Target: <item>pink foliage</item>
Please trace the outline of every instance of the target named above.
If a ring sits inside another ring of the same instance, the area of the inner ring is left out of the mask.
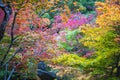
[[[78,28],[78,27],[83,25],[86,24],[90,23],[92,21],[94,17],[93,15],[90,15],[87,17],[80,13],[74,13],[76,14],[71,14],[67,22],[63,22],[60,15],[54,17],[55,19],[54,23],[53,24],[54,27],[63,28],[61,29],[65,28],[72,29],[72,30]]]
[[[86,57],[87,58],[93,55],[95,53],[91,52],[87,52],[83,57]]]

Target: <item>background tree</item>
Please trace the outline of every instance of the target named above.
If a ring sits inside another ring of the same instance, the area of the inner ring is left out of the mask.
[[[95,53],[96,58],[94,59],[93,59],[92,63],[95,63],[92,65],[91,66],[95,67],[93,68],[94,72],[96,70],[95,74],[96,73],[100,72],[103,74],[105,72],[107,74],[112,75],[118,77],[120,76],[119,71],[120,71],[119,69],[120,65],[119,67],[120,57],[119,59],[120,55],[120,51],[119,36],[120,35],[119,31],[118,31],[120,27],[119,28],[120,17],[119,19],[120,13],[119,15],[120,10],[120,6],[117,4],[115,4],[120,2],[116,0],[107,1],[107,0],[106,1],[106,3],[103,3],[99,2],[95,4],[99,7],[97,8],[98,16],[96,22],[99,26],[95,28],[89,28],[86,30],[87,29],[83,29],[83,31],[85,34],[85,36],[82,41],[85,44],[83,45],[90,47],[88,48],[93,48],[96,54]],[[103,72],[101,72],[102,70]],[[98,72],[97,71],[98,69]]]

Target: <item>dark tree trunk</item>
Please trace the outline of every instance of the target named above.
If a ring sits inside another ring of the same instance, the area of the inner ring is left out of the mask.
[[[0,41],[2,39],[4,32],[3,23],[5,15],[5,13],[1,7],[0,9]]]
[[[5,12],[3,8],[3,4],[2,0],[0,0],[0,41],[3,37],[4,32],[3,23],[5,16]]]
[[[0,41],[1,41],[4,35],[5,30],[6,26],[6,24],[7,24],[11,14],[12,14],[12,10],[10,6],[10,4],[4,5],[5,4],[1,1],[3,0],[0,0]]]
[[[117,71],[116,76],[119,77],[120,77],[120,65],[118,68],[117,66]]]
[[[116,58],[116,64],[115,64],[117,69],[116,76],[116,77],[120,77],[120,65],[119,67],[120,59],[120,55],[117,55]]]

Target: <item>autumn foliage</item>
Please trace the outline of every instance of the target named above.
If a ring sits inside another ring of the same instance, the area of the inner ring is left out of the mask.
[[[81,79],[78,75],[73,72],[74,68],[81,73],[78,74],[83,76],[83,80],[94,80],[98,79],[105,80],[119,80],[120,74],[120,17],[120,1],[118,0],[105,0],[89,0],[90,2],[78,0],[39,0],[41,1],[35,0],[11,0],[10,2],[11,8],[12,6],[13,13],[10,17],[9,23],[7,24],[6,31],[5,35],[3,39],[0,43],[0,60],[1,66],[3,66],[10,65],[7,67],[9,75],[14,66],[15,70],[13,76],[10,78],[25,79],[32,79],[37,80],[36,73],[37,65],[39,61],[45,61],[46,64],[50,65],[53,71],[58,72],[58,76],[62,79],[69,80],[73,80],[73,79],[77,80]],[[3,75],[7,73],[4,68],[1,67],[0,77],[4,79]],[[69,73],[65,72],[66,67],[70,67]],[[60,67],[62,66],[64,70],[56,69]],[[74,77],[69,74],[70,72],[74,73]],[[3,58],[7,52],[8,53],[5,59]],[[5,4],[8,0],[3,0]],[[12,31],[11,26],[15,27]],[[104,1],[102,2],[96,2],[98,1]],[[15,55],[15,53],[18,49],[18,51]],[[16,13],[16,18],[14,17]],[[13,22],[15,18],[15,22]],[[20,52],[19,50],[20,47]],[[12,55],[12,60],[11,58]]]

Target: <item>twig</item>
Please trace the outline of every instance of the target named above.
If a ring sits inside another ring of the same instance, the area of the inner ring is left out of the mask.
[[[5,75],[4,80],[7,80],[7,76],[8,68],[8,64],[6,64],[5,67]]]
[[[15,70],[16,66],[15,68],[15,65],[10,73],[9,78],[8,76],[7,80],[11,80],[10,79],[12,75]]]
[[[15,72],[16,66],[20,64],[20,61],[18,64],[14,65],[14,66],[9,75],[7,79],[5,80],[10,80],[11,77],[14,72]]]
[[[17,53],[18,53],[23,49],[20,48],[16,50],[14,54],[10,57],[8,61],[7,61],[1,66],[3,67],[13,59]]]

